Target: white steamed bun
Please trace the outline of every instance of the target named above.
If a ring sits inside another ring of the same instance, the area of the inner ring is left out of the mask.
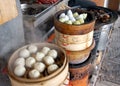
[[[44,63],[40,62],[38,62],[34,64],[34,68],[38,70],[39,72],[43,72],[44,71],[46,67]]]
[[[41,51],[42,52],[46,55],[50,49],[49,47],[43,47]]]
[[[52,49],[54,50],[50,50],[47,55],[53,57],[55,59],[56,59],[58,54],[56,50]]]
[[[24,75],[26,71],[25,67],[21,65],[17,65],[14,69],[14,73],[16,76],[20,76],[19,77]]]
[[[14,66],[20,65],[24,66],[25,64],[25,59],[23,58],[17,58],[14,63]]]
[[[31,44],[31,45],[28,46],[28,49],[30,53],[36,53],[38,49],[37,46]]]
[[[47,69],[48,73],[50,74],[57,70],[59,68],[57,64],[51,64],[53,65],[49,65]]]
[[[50,56],[46,56],[43,58],[43,62],[44,61],[46,65],[50,65],[54,63],[54,59]]]
[[[25,62],[26,66],[27,67],[31,68],[34,64],[36,61],[34,57],[28,57]]]
[[[30,56],[30,52],[26,49],[22,49],[19,54],[20,57],[26,58]]]
[[[29,72],[29,77],[33,79],[41,77],[40,76],[40,72],[38,70],[34,69]]]
[[[45,55],[45,54],[41,52],[37,52],[36,55],[36,57],[35,57],[37,61],[42,61],[42,60]]]

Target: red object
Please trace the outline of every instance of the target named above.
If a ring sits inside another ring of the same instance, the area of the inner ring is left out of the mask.
[[[7,74],[7,67],[4,67],[2,70],[3,75],[4,74]]]
[[[55,34],[54,33],[51,35],[50,36],[47,40],[47,42],[53,42],[54,38],[55,38]]]
[[[88,86],[88,76],[84,76],[86,77],[81,78],[83,79],[71,81],[69,82],[69,86]]]
[[[37,3],[48,4],[52,4],[58,1],[59,0],[37,0]]]

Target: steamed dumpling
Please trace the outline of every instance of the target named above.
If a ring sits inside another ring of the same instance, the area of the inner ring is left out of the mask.
[[[75,12],[73,15],[75,18],[79,16],[78,12]]]
[[[56,50],[52,49],[54,50],[50,50],[48,53],[48,56],[50,56],[54,58],[55,59],[56,59],[58,54]]]
[[[45,54],[41,52],[37,52],[36,57],[35,57],[37,61],[42,61],[42,60],[45,55]]]
[[[69,17],[69,19],[73,22],[75,22],[77,20],[73,17]]]
[[[70,15],[73,15],[72,11],[70,10],[68,10],[67,13],[68,17]]]
[[[66,15],[64,18],[65,21],[68,21],[69,19],[70,18]]]
[[[81,23],[79,24],[83,24],[85,22],[83,18],[77,20]]]
[[[39,72],[43,72],[44,71],[46,67],[44,63],[40,62],[38,62],[34,64],[34,68],[38,70]]]
[[[86,19],[87,17],[87,13],[83,13],[82,16],[83,14],[83,19]]]
[[[17,58],[14,63],[14,66],[20,65],[24,66],[25,64],[25,59],[23,58]]]
[[[34,57],[28,57],[26,60],[26,67],[27,67],[31,68],[36,61]]]
[[[72,21],[70,20],[69,20],[64,23],[72,25]]]
[[[58,19],[63,18],[66,16],[65,13],[61,13],[59,17],[60,18]]]
[[[37,46],[33,45],[29,45],[28,48],[29,52],[32,53],[36,53],[38,49]]]
[[[84,21],[87,17],[87,13],[83,13],[81,14],[77,17],[75,18],[78,19],[84,19]]]
[[[33,79],[41,77],[40,76],[40,72],[38,70],[34,69],[29,72],[29,77]]]
[[[76,16],[77,21],[79,19],[84,19],[82,14],[80,14],[77,18]]]
[[[60,18],[59,21],[63,23],[66,21],[65,18]]]
[[[73,22],[74,25],[80,25],[81,24],[80,21],[76,20],[78,21]]]
[[[19,77],[24,75],[26,71],[25,67],[21,65],[17,65],[14,70],[14,74],[17,76],[19,76]]]
[[[55,71],[59,68],[57,64],[53,64],[49,66],[48,66],[47,70],[49,74],[53,73]]]
[[[20,57],[26,58],[30,56],[30,52],[26,49],[22,49],[19,54]]]
[[[43,58],[44,61],[46,65],[50,65],[54,63],[54,60],[51,56],[47,56]]]
[[[41,51],[43,53],[46,55],[50,49],[49,47],[43,47]]]

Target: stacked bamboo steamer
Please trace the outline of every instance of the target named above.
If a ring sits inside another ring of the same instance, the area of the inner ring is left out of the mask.
[[[86,63],[86,61],[88,61],[91,50],[94,48],[95,44],[93,37],[94,29],[95,19],[94,15],[90,14],[92,13],[87,13],[87,17],[84,24],[79,25],[67,24],[59,21],[59,18],[60,14],[64,13],[68,13],[67,12],[69,9],[65,10],[62,10],[56,13],[54,17],[55,33],[55,43],[63,48],[66,52],[67,58],[69,58],[69,64],[71,65],[75,65],[73,66],[69,66],[69,70],[71,77],[70,75],[71,83],[72,84],[74,84],[74,86],[87,86],[87,84],[83,84],[82,85],[81,80],[85,81],[85,83],[87,83],[88,77],[88,73],[90,66],[90,64],[87,64],[83,66],[79,66],[82,64]],[[77,9],[71,9],[72,13],[77,12],[80,14],[82,13],[81,10],[76,8]],[[77,83],[80,82],[81,84],[81,85]],[[82,74],[82,79],[81,77]],[[75,72],[77,73],[74,73]],[[78,78],[75,78],[76,77]]]

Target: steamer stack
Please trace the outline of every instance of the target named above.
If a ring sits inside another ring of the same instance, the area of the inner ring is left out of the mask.
[[[95,17],[91,13],[87,13],[87,17],[84,24],[79,25],[69,24],[64,23],[59,21],[59,18],[60,14],[64,13],[68,13],[66,12],[70,9],[67,10],[63,10],[56,13],[54,17],[55,33],[55,43],[63,48],[66,52],[67,57],[69,60],[69,64],[70,80],[70,84],[74,86],[88,86],[88,82],[89,72],[91,65],[90,58],[91,60],[90,53],[93,48],[94,48],[95,44],[95,42],[93,38],[94,29],[95,21]],[[71,9],[72,12],[78,12],[79,14],[83,13],[79,10],[81,9]]]

